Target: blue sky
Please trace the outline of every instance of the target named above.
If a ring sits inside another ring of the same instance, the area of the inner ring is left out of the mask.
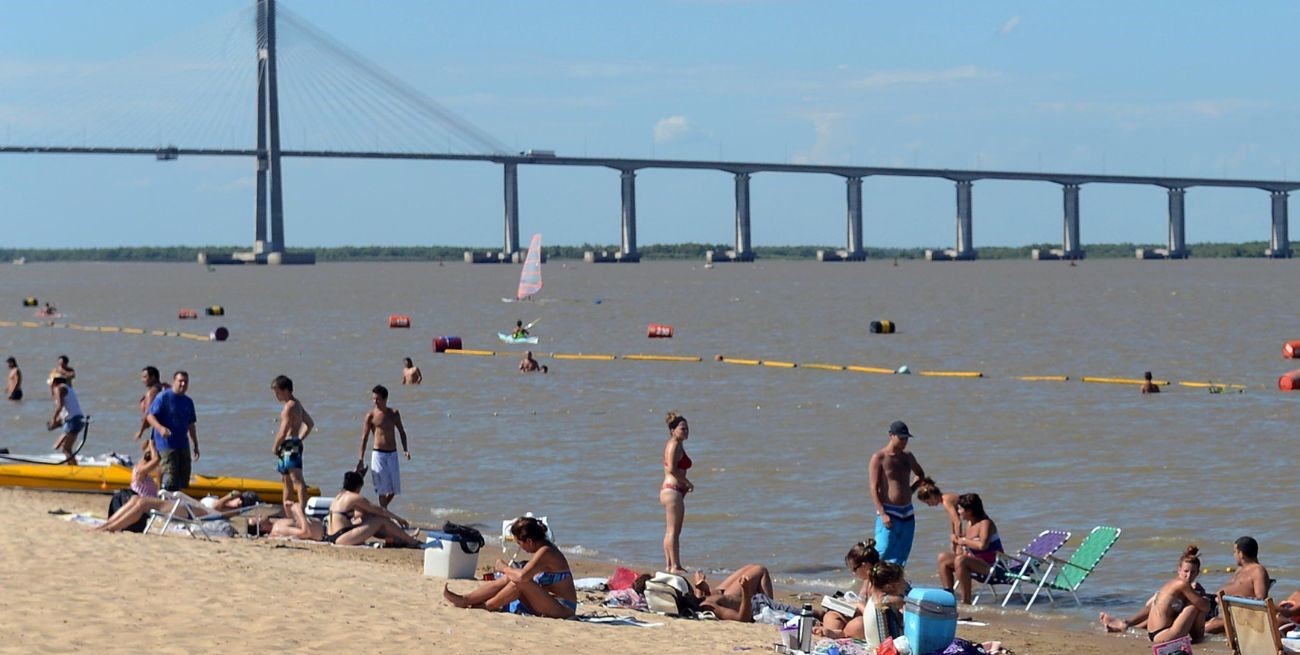
[[[725,0],[618,2],[461,2],[281,0],[281,5],[513,149],[549,148],[560,154],[1276,179],[1300,178],[1300,134],[1295,128],[1300,92],[1294,82],[1296,3],[1146,2],[804,2]],[[251,2],[59,1],[5,4],[0,36],[0,136],[7,145],[95,145],[252,147],[253,57],[239,39]],[[252,238],[252,161],[189,157],[163,164],[146,157],[0,155],[1,244],[19,247],[249,243]],[[289,160],[284,165],[287,240],[292,247],[361,244],[500,246],[502,233],[501,170],[491,164]],[[285,148],[465,147],[421,132],[370,128],[385,115],[384,101],[323,63],[292,29],[282,27]],[[616,243],[619,237],[619,174],[605,169],[525,167],[520,170],[521,233],[542,232],[549,244]],[[642,171],[638,176],[639,243],[730,242],[733,237],[733,182],[722,172]],[[840,177],[757,173],[751,183],[754,244],[844,244],[845,188]],[[949,181],[869,177],[864,184],[866,246],[952,246],[955,191]],[[975,247],[1061,241],[1061,189],[1048,183],[976,182],[973,201]],[[1161,188],[1088,185],[1082,190],[1082,242],[1163,242],[1167,230],[1166,195]],[[1189,242],[1267,240],[1270,202],[1263,191],[1192,189],[1186,198]]]

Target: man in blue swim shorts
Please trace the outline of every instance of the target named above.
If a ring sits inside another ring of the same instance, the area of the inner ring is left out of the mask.
[[[296,498],[298,503],[306,505],[306,485],[303,474],[303,443],[314,427],[314,421],[294,394],[292,380],[285,375],[275,377],[271,385],[277,400],[283,403],[279,424],[274,445],[274,452],[278,459],[277,470],[282,476],[283,488],[283,501],[287,502]]]
[[[872,455],[869,466],[869,480],[871,499],[876,512],[875,531],[876,546],[882,559],[905,567],[912,547],[915,527],[915,520],[912,503],[912,494],[926,475],[914,456],[905,450],[912,435],[903,421],[894,421],[889,427],[889,442],[884,448]]]

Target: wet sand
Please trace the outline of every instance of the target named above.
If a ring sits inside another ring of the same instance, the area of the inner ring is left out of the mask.
[[[580,594],[580,612],[631,615],[663,626],[652,628],[597,625],[452,608],[440,597],[444,581],[421,575],[422,555],[416,550],[341,548],[302,542],[236,538],[210,542],[179,536],[98,533],[48,513],[55,509],[104,515],[108,496],[0,489],[0,551],[7,555],[0,609],[8,633],[0,652],[254,652],[388,652],[437,649],[447,652],[618,653],[681,654],[770,650],[778,635],[772,626],[723,622],[683,620],[598,606],[603,594]],[[1143,637],[1104,635],[1099,628],[1080,631],[1063,626],[1064,618],[1039,618],[995,610],[977,610],[972,613],[989,627],[959,627],[958,635],[974,641],[999,640],[1020,655],[1150,653],[1150,646]],[[576,577],[608,576],[614,564],[571,557]],[[1221,641],[1196,647],[1197,653],[1228,653]],[[491,562],[499,551],[489,547],[480,555],[480,567]],[[464,592],[477,583],[452,580],[451,589]]]

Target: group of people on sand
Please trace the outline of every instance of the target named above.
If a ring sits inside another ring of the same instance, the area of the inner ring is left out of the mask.
[[[1127,619],[1116,617],[1104,612],[1100,613],[1100,623],[1109,632],[1123,633],[1132,628],[1144,630],[1150,642],[1161,643],[1188,637],[1195,643],[1201,642],[1207,634],[1223,634],[1224,621],[1217,603],[1217,594],[1210,594],[1196,581],[1202,570],[1199,548],[1193,544],[1186,548],[1179,559],[1173,577],[1163,584],[1146,602],[1143,607]],[[1236,566],[1232,576],[1218,591],[1226,595],[1264,600],[1274,582],[1258,559],[1259,545],[1253,537],[1244,536],[1234,541],[1233,554]],[[1293,623],[1300,618],[1300,591],[1279,605],[1281,623]]]
[[[374,537],[393,545],[415,547],[423,543],[405,531],[410,523],[387,509],[400,490],[399,438],[403,458],[411,459],[407,433],[399,411],[388,405],[388,389],[379,384],[371,389],[371,406],[364,419],[360,438],[360,455],[354,467],[345,473],[342,488],[330,504],[330,532],[326,532],[322,521],[306,515],[307,485],[303,474],[305,441],[315,428],[315,421],[295,394],[292,378],[279,374],[270,385],[281,409],[272,449],[283,486],[282,516],[258,519],[255,529],[271,535],[322,540],[343,545],[359,545]],[[155,366],[144,366],[139,375],[145,390],[138,403],[141,419],[133,435],[141,454],[133,469],[130,487],[135,493],[99,530],[116,531],[129,528],[152,510],[168,513],[185,503],[193,516],[233,513],[261,501],[255,493],[235,491],[226,496],[196,500],[181,493],[190,486],[192,463],[200,458],[196,406],[189,394],[190,375],[178,369],[165,384]],[[60,355],[48,379],[55,410],[46,425],[49,430],[63,429],[55,447],[64,453],[66,463],[76,465],[74,446],[87,421],[72,383],[76,375],[66,355]],[[14,357],[9,358],[8,397],[20,400],[22,376]],[[365,473],[370,473],[379,501],[375,504],[361,496]],[[404,383],[419,384],[420,373],[404,373]],[[159,491],[171,492],[162,498]]]

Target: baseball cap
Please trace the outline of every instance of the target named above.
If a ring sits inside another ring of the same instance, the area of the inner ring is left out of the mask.
[[[912,438],[913,436],[909,431],[908,426],[902,421],[893,421],[889,428],[889,434],[905,438]]]

